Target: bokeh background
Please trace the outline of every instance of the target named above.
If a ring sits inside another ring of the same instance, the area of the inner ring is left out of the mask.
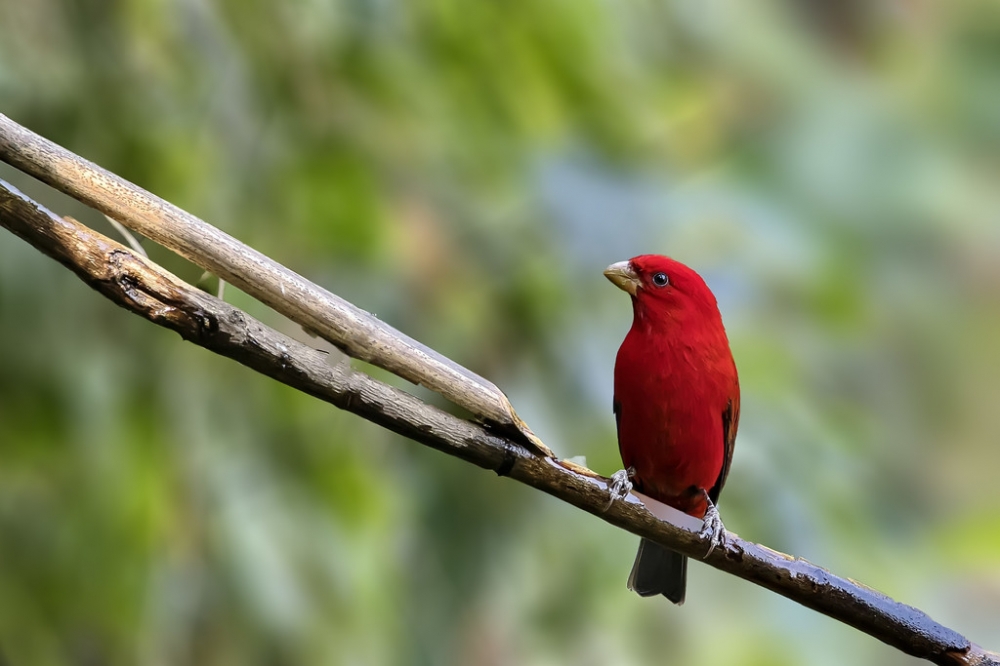
[[[741,373],[744,415],[722,513],[730,530],[875,586],[993,649],[1000,649],[1000,383],[1000,7],[994,2],[765,0],[539,1],[0,0],[0,112],[200,216],[496,382],[550,447],[608,474],[620,467],[610,406],[613,356],[630,323],[630,304],[600,273],[607,264],[644,252],[669,253],[701,271],[718,296]],[[741,580],[693,563],[686,606],[639,599],[624,588],[637,539],[535,491],[411,443],[200,349],[113,306],[17,238],[0,236],[0,663],[34,664],[907,664],[913,661],[876,641]],[[53,208],[111,232],[99,215],[0,164],[0,175]],[[226,298],[287,332],[296,328],[230,288]],[[151,245],[152,257],[192,282],[201,271]]]

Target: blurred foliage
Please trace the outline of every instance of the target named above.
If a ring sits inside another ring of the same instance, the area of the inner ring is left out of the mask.
[[[610,410],[613,355],[630,322],[629,304],[599,273],[607,264],[645,251],[668,253],[701,270],[718,295],[741,372],[744,414],[734,466],[722,505],[727,526],[744,536],[810,559],[918,606],[987,647],[1000,648],[1000,452],[995,434],[1000,350],[1000,12],[994,2],[755,0],[609,2],[593,0],[267,2],[263,0],[11,0],[0,3],[0,111],[235,235],[498,383],[537,432],[562,455],[583,455],[604,474],[619,467]],[[624,588],[637,539],[544,496],[416,445],[217,358],[117,309],[10,234],[0,234],[0,653],[11,664],[551,664],[776,664],[911,663],[895,650],[773,595],[695,563],[686,607],[636,598]],[[59,211],[112,233],[100,216],[1,165],[0,175]],[[295,328],[231,288],[226,298],[285,331]],[[159,248],[149,247],[153,258],[192,282],[202,272]]]

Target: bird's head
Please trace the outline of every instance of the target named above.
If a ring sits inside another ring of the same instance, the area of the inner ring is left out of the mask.
[[[614,284],[631,295],[638,315],[645,312],[669,314],[676,317],[689,312],[718,313],[718,307],[714,296],[700,275],[682,263],[661,255],[641,255],[628,260],[613,264],[604,271],[604,275]]]

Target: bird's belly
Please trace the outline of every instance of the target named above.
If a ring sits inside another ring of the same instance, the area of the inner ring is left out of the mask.
[[[619,439],[622,458],[626,467],[636,470],[633,481],[637,490],[651,497],[692,515],[702,517],[707,507],[705,500],[707,492],[715,485],[722,467],[724,450],[720,418],[717,427],[710,422],[696,423],[703,419],[693,419],[695,423],[679,423],[677,419],[667,424],[661,419],[658,423],[659,427],[642,427],[641,423],[658,421],[638,419],[630,424],[623,407],[623,417]]]

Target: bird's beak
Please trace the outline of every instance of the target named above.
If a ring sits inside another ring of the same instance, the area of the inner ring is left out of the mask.
[[[621,261],[608,266],[604,271],[604,275],[614,284],[631,295],[636,296],[640,283],[639,279],[632,267],[630,261]]]

